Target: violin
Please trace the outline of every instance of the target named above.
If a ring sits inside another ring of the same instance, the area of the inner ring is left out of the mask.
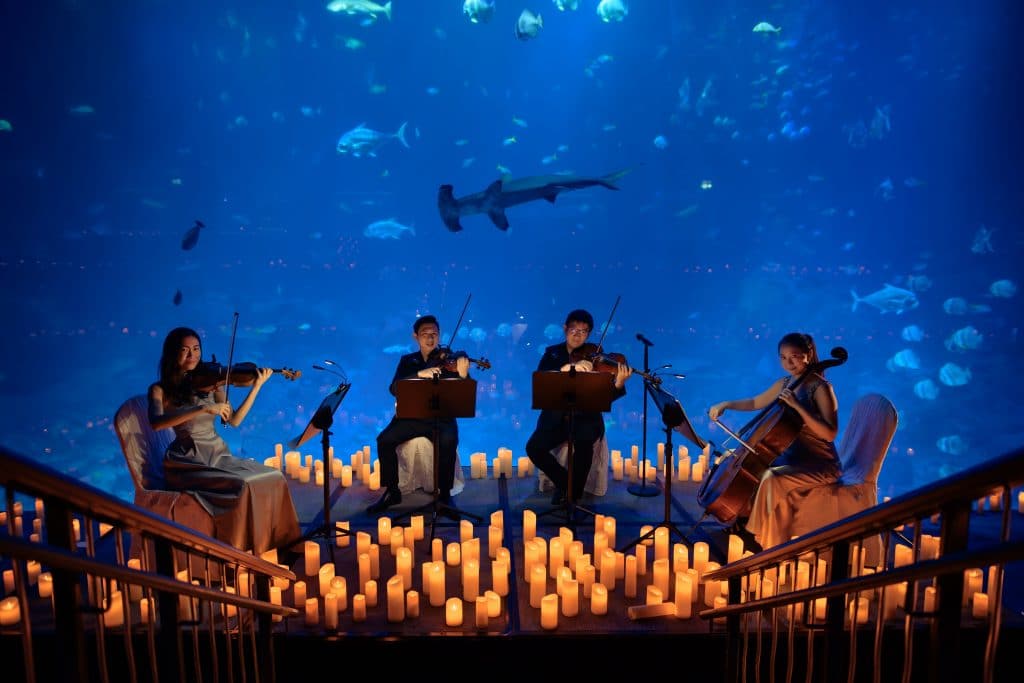
[[[446,371],[453,372],[457,370],[456,364],[458,359],[464,357],[466,358],[479,369],[484,370],[489,370],[491,366],[490,362],[485,358],[476,359],[471,357],[464,351],[458,351],[454,352],[445,347],[437,346],[430,354],[429,359],[431,367],[439,367]]]
[[[604,352],[599,344],[587,342],[572,351],[570,355],[574,363],[583,360],[591,361],[594,371],[616,374],[618,364],[629,367],[632,373],[643,377],[654,385],[658,385],[663,381],[660,377],[629,366],[626,357],[620,353]]]
[[[195,369],[187,375],[195,391],[208,392],[225,385],[230,381],[230,386],[252,386],[257,378],[260,367],[254,362],[242,362],[227,366],[214,361],[209,362],[200,362]],[[287,380],[294,380],[301,376],[301,371],[294,370],[287,368],[273,369],[274,374],[282,374]]]

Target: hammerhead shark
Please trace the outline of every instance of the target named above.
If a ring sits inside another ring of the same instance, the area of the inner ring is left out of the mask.
[[[552,204],[561,192],[581,189],[598,185],[614,190],[620,189],[613,183],[633,169],[625,169],[600,177],[586,177],[571,175],[557,175],[535,176],[513,179],[507,176],[493,182],[485,190],[459,198],[454,197],[453,186],[449,184],[441,185],[438,194],[438,207],[442,220],[450,231],[455,232],[463,230],[459,220],[463,216],[485,213],[500,230],[508,230],[509,223],[504,210],[508,207],[543,198]]]

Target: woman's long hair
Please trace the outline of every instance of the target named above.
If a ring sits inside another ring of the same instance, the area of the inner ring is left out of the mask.
[[[190,401],[193,394],[191,384],[181,371],[178,362],[178,358],[184,339],[190,336],[194,337],[202,343],[199,335],[195,330],[185,327],[177,327],[168,333],[163,343],[162,354],[158,365],[159,383],[165,393],[175,405],[182,405]]]
[[[799,350],[807,355],[809,364],[815,364],[819,363],[819,358],[814,340],[811,335],[798,332],[791,332],[783,337],[778,344],[778,349],[781,353],[782,346],[789,346]],[[824,375],[823,370],[820,374]]]

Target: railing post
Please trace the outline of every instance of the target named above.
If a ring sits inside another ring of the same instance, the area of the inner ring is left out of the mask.
[[[180,681],[182,672],[179,651],[179,636],[178,597],[176,593],[160,591],[157,596],[160,623],[156,633],[156,654],[160,675],[170,681]],[[160,538],[152,539],[157,573],[172,578],[176,578],[174,567],[174,549],[168,540]],[[185,559],[188,567],[189,558]]]
[[[53,601],[55,621],[55,651],[60,653],[59,666],[64,681],[86,681],[90,679],[86,654],[82,613],[80,607],[82,600],[80,574],[55,567],[52,571],[53,585]],[[60,498],[44,498],[47,538],[50,545],[73,552],[77,551],[74,536],[72,509]]]
[[[725,681],[738,682],[741,670],[739,665],[740,649],[739,645],[740,635],[740,614],[731,614],[726,617],[726,626],[727,634],[725,659],[726,671]],[[741,576],[737,575],[729,578],[728,583],[728,604],[739,604],[741,600]]]
[[[844,647],[849,641],[843,637],[845,615],[845,594],[827,597],[826,606],[825,632],[826,640],[824,669],[827,674],[823,680],[834,681],[845,680],[846,657]],[[830,584],[849,578],[850,541],[840,541],[832,546],[831,571]]]
[[[932,623],[932,651],[936,656],[929,658],[930,663],[929,680],[954,683],[960,680],[959,636],[963,587],[963,571],[950,572],[936,576],[937,610],[936,617]],[[971,501],[953,503],[941,509],[940,543],[942,554],[962,552],[967,549],[968,543]]]

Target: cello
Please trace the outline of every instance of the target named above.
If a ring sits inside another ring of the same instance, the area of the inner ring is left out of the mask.
[[[699,489],[697,499],[707,515],[712,515],[724,524],[732,524],[737,517],[746,516],[763,475],[774,460],[793,444],[803,425],[799,413],[777,398],[735,434],[719,421],[714,420],[741,445],[718,458]],[[845,363],[848,357],[847,349],[836,347],[831,350],[831,359],[811,364],[786,388],[794,391],[808,376]]]

